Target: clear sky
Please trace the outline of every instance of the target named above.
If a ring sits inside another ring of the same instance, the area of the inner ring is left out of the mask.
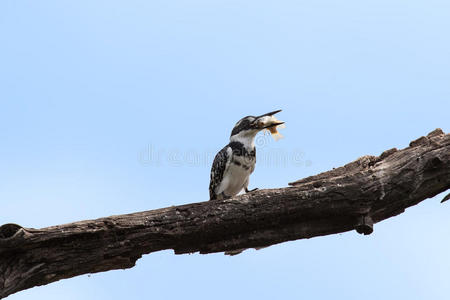
[[[249,188],[281,187],[294,180],[339,166],[367,154],[377,155],[391,147],[404,148],[411,141],[439,127],[450,132],[450,3],[444,0],[310,1],[179,1],[116,0],[34,1],[1,0],[0,8],[0,224],[11,222],[35,228],[94,218],[207,200],[210,164],[214,154],[226,144],[233,125],[241,117],[283,108],[278,117],[286,122],[285,139],[275,142],[267,136],[258,137],[258,162]],[[439,204],[443,194],[407,210],[404,214],[377,224],[372,235],[363,237],[354,232],[286,243],[232,257],[221,254],[176,256],[170,250],[144,256],[133,269],[86,275],[17,293],[8,300],[47,299],[332,299],[450,299],[450,205]]]

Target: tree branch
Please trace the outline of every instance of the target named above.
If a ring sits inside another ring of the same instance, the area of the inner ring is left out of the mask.
[[[407,208],[450,188],[450,134],[445,135],[439,128],[427,135],[411,142],[409,147],[402,150],[391,149],[378,156],[364,156],[342,167],[293,182],[290,187],[264,190],[238,196],[231,200],[202,202],[124,215],[113,216],[94,220],[83,221],[40,229],[25,228],[14,224],[6,224],[0,227],[0,298],[25,289],[84,274],[133,267],[136,261],[144,254],[166,249],[174,249],[176,254],[199,252],[203,254],[224,251],[233,254],[247,248],[263,247],[287,241],[344,232],[355,229],[362,234],[370,234],[373,230],[373,224],[401,213]]]

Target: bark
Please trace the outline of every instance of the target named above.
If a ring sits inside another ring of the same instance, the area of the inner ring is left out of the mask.
[[[217,252],[239,253],[243,249],[264,247],[282,242],[355,230],[363,234],[370,234],[373,230],[373,224],[401,213],[407,208],[450,188],[450,134],[445,135],[439,128],[427,135],[411,142],[409,147],[402,150],[390,149],[377,156],[364,156],[342,167],[290,183],[290,187],[262,190],[239,196],[229,200],[201,202],[130,214],[114,216],[39,229],[25,228],[15,224],[6,224],[0,227],[0,298],[28,288],[83,274],[117,269],[132,268],[141,255],[165,249],[173,249],[176,254],[199,252],[203,254]]]

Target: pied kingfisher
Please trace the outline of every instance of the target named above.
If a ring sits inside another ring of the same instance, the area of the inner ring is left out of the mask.
[[[256,160],[255,137],[260,130],[273,128],[284,123],[279,121],[271,117],[282,110],[278,110],[259,116],[247,116],[238,121],[231,132],[230,143],[216,154],[211,170],[209,190],[210,196],[210,200],[218,200],[231,198],[236,195],[244,189],[246,193],[257,189],[248,191],[249,178],[250,174],[254,171]],[[270,120],[276,120],[274,123]]]

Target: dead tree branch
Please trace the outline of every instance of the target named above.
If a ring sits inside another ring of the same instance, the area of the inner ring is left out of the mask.
[[[130,214],[114,216],[39,229],[26,228],[13,224],[6,224],[0,227],[0,298],[28,288],[83,274],[117,269],[132,268],[141,255],[165,249],[174,249],[176,254],[199,252],[204,254],[208,253],[229,251],[233,252],[248,248],[262,247],[293,240],[343,232],[355,229],[362,234],[370,234],[373,230],[373,224],[401,213],[407,208],[450,188],[450,134],[445,135],[439,128],[427,135],[411,142],[409,147],[402,150],[390,149],[377,156],[364,156],[342,167],[293,182],[290,187],[258,191],[236,197],[230,200],[201,202]]]

